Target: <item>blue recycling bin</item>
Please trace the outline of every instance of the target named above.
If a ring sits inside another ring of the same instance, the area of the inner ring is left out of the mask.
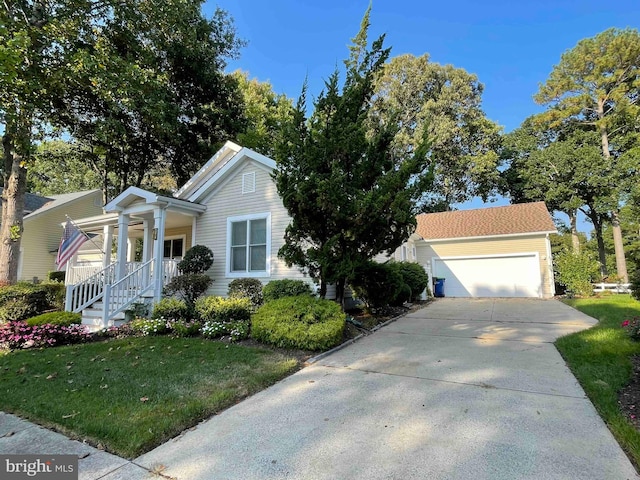
[[[445,297],[444,286],[445,282],[445,278],[440,278],[434,277],[434,296],[437,297]]]

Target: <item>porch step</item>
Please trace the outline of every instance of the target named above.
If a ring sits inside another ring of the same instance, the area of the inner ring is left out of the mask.
[[[89,331],[94,332],[103,328],[102,318],[104,306],[103,302],[96,302],[91,307],[87,308],[82,311],[82,324],[88,327]],[[106,327],[119,326],[125,323],[125,314],[121,312],[115,315],[115,317],[109,320]]]

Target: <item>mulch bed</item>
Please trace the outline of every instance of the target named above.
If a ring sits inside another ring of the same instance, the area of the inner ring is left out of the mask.
[[[343,343],[357,337],[362,334],[368,335],[375,327],[384,323],[389,320],[422,308],[429,301],[423,301],[400,307],[388,307],[371,312],[367,312],[363,310],[353,310],[346,313],[356,322],[347,322],[343,337]],[[305,350],[291,350],[281,349],[263,344],[250,338],[235,343],[241,345],[253,347],[268,348],[288,356],[296,358],[301,366],[308,360],[322,352],[316,352]],[[355,326],[354,323],[360,324]]]
[[[631,356],[633,370],[633,374],[629,384],[622,388],[618,393],[618,402],[623,413],[636,428],[640,430],[640,355]]]

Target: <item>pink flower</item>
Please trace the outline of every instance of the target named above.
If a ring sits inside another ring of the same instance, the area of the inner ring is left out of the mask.
[[[626,321],[623,321],[621,325],[623,326],[621,327],[625,327],[627,326],[631,323],[630,322],[629,320],[624,320]]]

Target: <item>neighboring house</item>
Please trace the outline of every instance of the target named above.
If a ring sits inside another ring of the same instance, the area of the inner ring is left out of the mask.
[[[75,218],[102,213],[102,195],[100,190],[85,191],[45,197],[25,192],[23,216],[24,233],[21,242],[18,270],[18,280],[33,281],[40,281],[47,278],[48,272],[56,270],[55,260],[62,233],[61,223],[66,221],[66,215]],[[0,196],[4,188],[0,187]]]
[[[394,259],[415,261],[423,265],[431,277],[445,278],[445,296],[458,297],[552,297],[555,292],[549,234],[558,233],[544,202],[535,202],[488,208],[417,215],[417,230],[404,245],[395,251]]]
[[[98,214],[102,212],[102,194],[100,190],[87,191],[43,197],[27,194],[25,200],[24,233],[21,241],[18,274],[18,280],[39,281],[47,279],[48,272],[57,270],[55,263],[57,251],[63,231],[61,224],[65,222],[68,216],[72,219]]]

